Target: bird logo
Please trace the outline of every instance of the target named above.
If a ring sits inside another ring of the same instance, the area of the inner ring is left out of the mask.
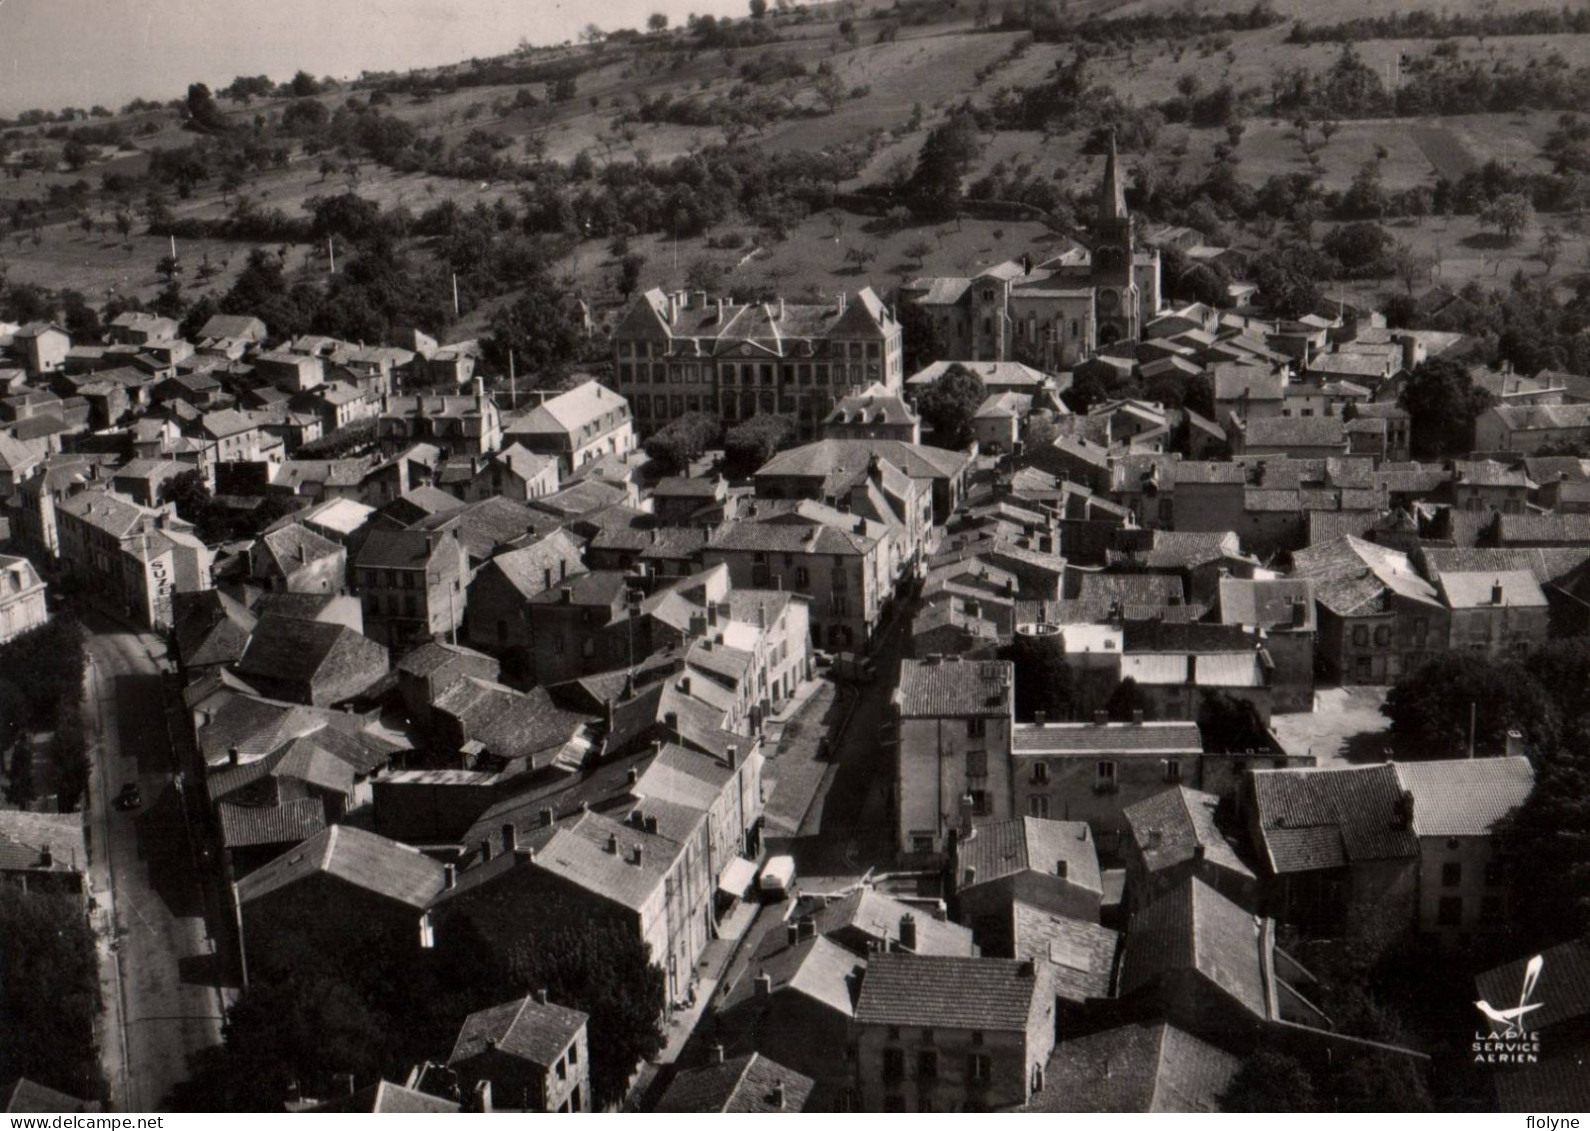
[[[1503,1027],[1503,1036],[1510,1038],[1519,1036],[1524,1032],[1523,1017],[1540,1008],[1543,1003],[1530,1001],[1544,965],[1543,955],[1535,955],[1526,965],[1518,1006],[1507,1009],[1497,1009],[1485,1000],[1475,1002],[1476,1007],[1492,1021]]]

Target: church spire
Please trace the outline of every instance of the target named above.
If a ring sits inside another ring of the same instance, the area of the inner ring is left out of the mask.
[[[1119,174],[1115,131],[1112,127],[1109,136],[1109,148],[1098,200],[1098,219],[1103,220],[1125,220],[1127,215],[1124,193]]]

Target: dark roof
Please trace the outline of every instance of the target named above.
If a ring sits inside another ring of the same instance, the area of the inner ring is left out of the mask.
[[[969,956],[977,953],[970,928],[936,918],[872,888],[860,888],[844,898],[831,902],[815,911],[813,916],[818,934],[829,935],[849,928],[884,943],[899,941],[901,920],[909,914],[915,922],[917,939],[914,952],[920,954],[943,954]]]
[[[1399,817],[1402,789],[1394,764],[1332,769],[1258,770],[1251,773],[1263,852],[1275,874],[1344,867],[1356,861],[1408,858],[1418,855],[1417,837]]]
[[[550,1068],[589,1020],[588,1015],[580,1011],[528,996],[473,1013],[465,1019],[448,1062],[453,1065],[476,1056],[489,1049],[503,1055],[516,1057],[537,1065]]]
[[[902,717],[1008,716],[1012,708],[1013,665],[1009,661],[963,662],[956,656],[939,661],[902,660],[897,694]]]
[[[1047,972],[1057,996],[1078,1003],[1112,996],[1116,956],[1119,939],[1117,932],[1093,923],[1061,915],[1016,899],[1011,906],[1014,958],[1032,960]]]
[[[1590,934],[1545,950],[1539,955],[1543,960],[1537,999],[1542,1005],[1529,1015],[1529,1029],[1540,1030],[1567,1022],[1582,1022],[1590,1013]],[[1484,972],[1476,977],[1476,986],[1480,999],[1502,1006],[1514,1004],[1522,987],[1527,959],[1520,959]]]
[[[1128,807],[1122,811],[1149,872],[1170,868],[1192,858],[1197,847],[1202,846],[1208,861],[1243,876],[1252,878],[1252,873],[1236,854],[1214,823],[1218,796],[1178,785]]]
[[[1102,893],[1096,847],[1086,822],[1054,820],[1034,817],[1019,817],[976,824],[973,835],[962,839],[956,849],[958,869],[963,878],[971,868],[976,868],[976,883],[986,883],[1018,872],[1029,871],[1053,877],[1057,875],[1060,862],[1066,864],[1066,879],[1077,887]]]
[[[1015,753],[1041,755],[1113,753],[1202,753],[1201,735],[1195,722],[1150,721],[1142,723],[1111,723],[1103,724],[1077,723],[1016,724],[1011,735]]]
[[[653,1111],[673,1113],[752,1113],[797,1112],[802,1110],[814,1086],[814,1081],[757,1053],[751,1053],[680,1072],[670,1084]]]
[[[1269,1019],[1271,1013],[1260,920],[1195,877],[1170,890],[1132,916],[1127,932],[1120,977],[1120,992],[1123,997],[1156,984],[1164,975],[1181,970],[1194,969],[1257,1017]]]
[[[239,904],[245,904],[321,873],[420,911],[427,906],[443,886],[444,866],[416,849],[355,827],[333,824],[237,882],[236,893]]]
[[[24,1077],[18,1078],[11,1090],[3,1110],[8,1113],[47,1113],[52,1114],[97,1112],[102,1110],[102,1104],[96,1101],[83,1100],[36,1083]]]
[[[870,957],[855,1012],[857,1023],[1025,1032],[1035,1005],[1044,997],[1033,964],[1013,959],[915,955],[907,952],[877,953]]]
[[[344,1098],[327,1102],[308,1110],[304,1113],[402,1113],[415,1114],[454,1113],[460,1110],[460,1104],[384,1080],[353,1093]]]
[[[1021,1110],[1031,1112],[1154,1113],[1217,1112],[1220,1099],[1241,1067],[1241,1059],[1163,1021],[1130,1023],[1056,1044],[1045,1073],[1044,1086]]]
[[[298,843],[325,829],[324,804],[317,798],[290,800],[278,806],[264,807],[248,807],[222,802],[214,806],[220,825],[223,846],[229,848]]]
[[[393,530],[371,529],[355,560],[356,568],[389,568],[419,570],[424,568],[449,542],[448,536],[417,530]]]

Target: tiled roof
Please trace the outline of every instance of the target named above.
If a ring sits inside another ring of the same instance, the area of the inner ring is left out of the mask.
[[[18,1078],[11,1089],[4,1105],[0,1110],[10,1114],[32,1113],[49,1114],[99,1112],[103,1106],[97,1101],[84,1100],[41,1085],[26,1078]]]
[[[1187,969],[1198,971],[1256,1017],[1269,1020],[1271,1013],[1259,920],[1195,877],[1165,893],[1132,916],[1126,935],[1120,975],[1120,993],[1123,997],[1156,984],[1163,976]]]
[[[452,1066],[491,1049],[502,1055],[514,1056],[550,1069],[589,1019],[586,1013],[549,1002],[542,1002],[532,995],[473,1013],[465,1019],[447,1063]]]
[[[412,530],[394,530],[372,529],[358,552],[354,565],[359,569],[375,568],[422,570],[444,550],[450,550],[448,536]]]
[[[1471,609],[1489,607],[1546,607],[1549,602],[1532,572],[1525,570],[1473,572],[1449,570],[1440,574],[1437,584],[1452,609]],[[1500,603],[1494,599],[1499,588]]]
[[[767,975],[772,993],[792,992],[848,1019],[855,1016],[858,984],[869,963],[827,937],[819,935],[789,945],[783,932],[768,932],[748,963],[746,973],[728,999],[731,1005],[753,995],[755,975]]]
[[[1117,932],[1096,924],[1060,915],[1017,899],[1011,903],[1012,935],[1015,958],[1032,960],[1041,969],[1046,970],[1057,995],[1075,1003],[1112,997],[1116,957],[1119,941]]]
[[[1563,548],[1448,548],[1426,545],[1420,550],[1425,568],[1432,579],[1437,581],[1448,571],[1480,573],[1521,570],[1528,570],[1541,586],[1564,577],[1590,559],[1590,546]]]
[[[963,662],[957,657],[938,661],[902,660],[897,694],[901,716],[905,718],[1008,716],[1012,708],[1013,665],[1008,661]]]
[[[581,430],[598,421],[603,415],[625,407],[627,403],[621,396],[592,379],[546,401],[515,419],[504,423],[504,434],[569,434],[578,437]]]
[[[1019,1110],[1030,1112],[1121,1113],[1211,1113],[1221,1111],[1221,1099],[1243,1064],[1240,1058],[1162,1021],[1128,1023],[1056,1044],[1045,1073],[1045,1088]]]
[[[1590,545],[1590,514],[1566,514],[1553,512],[1544,514],[1501,514],[1498,519],[1499,540],[1504,545],[1531,542],[1541,542],[1568,545]]]
[[[238,674],[263,687],[265,680],[304,682],[317,691],[322,685],[335,686],[346,676],[364,677],[365,687],[386,673],[388,662],[386,648],[341,624],[272,615],[261,618],[237,667]]]
[[[1346,616],[1374,610],[1387,587],[1405,598],[1428,604],[1436,604],[1436,592],[1415,570],[1407,555],[1349,536],[1297,551],[1293,554],[1293,576],[1314,580],[1317,600],[1335,613]]]
[[[1077,599],[1117,601],[1141,604],[1180,604],[1184,596],[1182,578],[1176,575],[1144,573],[1103,573],[1087,572],[1080,575]]]
[[[0,810],[0,870],[35,870],[43,867],[41,850],[48,850],[51,856],[51,869],[58,871],[87,871],[88,862],[82,814],[37,813],[13,810]]]
[[[1312,583],[1306,579],[1250,580],[1226,577],[1221,579],[1219,587],[1220,623],[1245,627],[1313,632],[1316,626],[1315,605]],[[1299,606],[1303,609],[1301,615],[1296,611]]]
[[[1272,417],[1248,419],[1244,431],[1244,443],[1247,448],[1266,447],[1304,447],[1339,446],[1345,443],[1343,423],[1339,417]]]
[[[1528,759],[1519,755],[1505,757],[1394,763],[1399,783],[1414,796],[1413,831],[1421,837],[1489,836],[1503,819],[1524,804],[1534,788],[1534,770]]]
[[[1491,460],[1457,461],[1453,465],[1458,485],[1492,487],[1496,486],[1534,489],[1537,485],[1522,468],[1511,466]]]
[[[325,829],[324,807],[320,799],[298,799],[269,807],[248,807],[222,802],[214,806],[220,824],[222,844],[228,848],[298,843]]]
[[[908,914],[914,918],[917,940],[914,953],[970,956],[976,953],[972,930],[958,924],[938,919],[872,888],[860,888],[844,898],[831,902],[817,910],[813,915],[818,933],[827,936],[846,928],[858,931],[873,939],[892,944],[899,941],[901,920]]]
[[[700,1067],[681,1071],[672,1081],[653,1110],[660,1113],[764,1113],[801,1111],[815,1085],[812,1079],[785,1067],[755,1052]]]
[[[1194,857],[1196,848],[1202,845],[1207,860],[1239,875],[1251,878],[1252,873],[1236,854],[1215,823],[1216,796],[1182,786],[1176,786],[1126,808],[1123,813],[1148,871],[1153,872],[1174,867]]]
[[[892,1025],[1024,1032],[1036,1004],[1043,998],[1042,985],[1032,964],[1013,959],[928,956],[893,951],[871,956],[854,1014],[859,1025]]]
[[[976,869],[975,882],[979,884],[991,882],[1023,871],[1055,877],[1061,863],[1066,864],[1066,881],[1087,890],[1102,892],[1096,847],[1086,822],[1063,821],[1032,817],[1019,817],[1011,819],[983,822],[976,825],[972,836],[961,839],[955,851],[960,876],[964,877],[970,869]]]
[[[968,453],[887,439],[857,439],[853,440],[824,440],[787,450],[777,455],[756,472],[757,477],[820,477],[827,479],[841,473],[864,474],[870,460],[874,455],[898,468],[913,478],[941,479],[959,476],[973,460]]]
[[[1150,721],[1142,723],[1047,723],[1043,725],[1018,723],[1013,728],[1013,749],[1017,754],[1034,755],[1102,754],[1131,755],[1195,754],[1203,751],[1198,726],[1192,722]]]
[[[456,1113],[461,1109],[458,1103],[383,1080],[359,1090],[344,1098],[327,1102],[308,1110],[307,1113],[364,1113],[419,1114]]]
[[[1582,428],[1590,426],[1590,404],[1573,404],[1569,405],[1496,405],[1490,409],[1510,432]]]
[[[352,826],[338,824],[327,827],[303,843],[239,880],[236,886],[239,903],[246,904],[318,874],[334,877],[348,884],[420,911],[429,905],[443,885],[443,865],[411,847]]]
[[[1406,859],[1418,855],[1417,838],[1399,815],[1402,787],[1395,766],[1388,764],[1334,769],[1256,770],[1251,773],[1264,853],[1273,874],[1343,867],[1362,860]]]

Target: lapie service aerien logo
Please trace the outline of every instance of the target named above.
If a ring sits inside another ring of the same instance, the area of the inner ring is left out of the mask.
[[[1490,1020],[1491,1026],[1488,1032],[1476,1032],[1471,1049],[1475,1063],[1518,1064],[1537,1064],[1540,1050],[1540,1035],[1527,1027],[1526,1020],[1544,1004],[1531,1000],[1537,987],[1544,965],[1543,955],[1535,955],[1526,965],[1517,1004],[1497,1006],[1485,1000],[1474,1002],[1476,1008]]]

